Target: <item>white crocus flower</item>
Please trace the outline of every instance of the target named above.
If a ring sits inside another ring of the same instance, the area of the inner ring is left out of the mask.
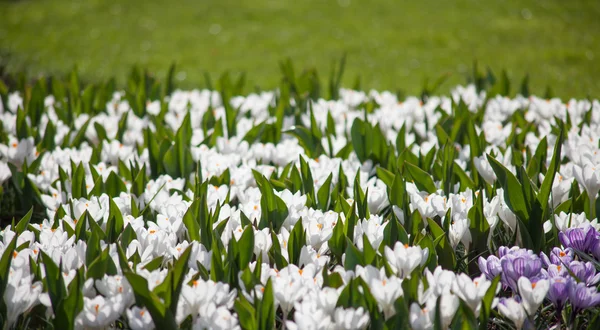
[[[290,264],[285,268],[278,272],[276,276],[272,277],[273,282],[273,287],[276,301],[278,302],[284,313],[289,313],[293,307],[295,303],[301,300],[309,289],[308,285],[310,282],[304,279],[303,275],[307,275],[312,278],[314,274],[314,267],[310,272],[309,267],[305,267],[305,269],[299,269],[296,265]]]
[[[32,283],[32,276],[28,274],[28,270],[10,268],[7,284],[3,299],[6,304],[8,318],[6,321],[9,326],[15,323],[19,316],[29,310],[38,303],[39,296],[42,292],[42,284],[39,282]]]
[[[455,294],[447,293],[441,296],[440,303],[440,314],[442,323],[442,327],[445,328],[449,326],[452,321],[460,303],[458,298]]]
[[[445,293],[440,296],[439,306],[442,328],[447,328],[451,323],[460,304],[459,298],[455,295],[451,293]],[[427,311],[435,311],[437,304],[438,300],[438,296],[431,296],[427,301],[426,306]]]
[[[552,195],[551,197],[552,207],[556,208],[563,202],[567,200],[571,187],[572,183],[574,179],[572,178],[566,178],[562,173],[557,172],[553,182],[552,189]],[[540,174],[540,182],[543,182],[544,176],[543,174]]]
[[[106,297],[110,297],[118,295],[122,295],[123,299],[124,307],[126,307],[133,303],[135,299],[134,296],[133,291],[126,278],[120,275],[109,276],[105,274],[101,280],[96,280],[95,285],[99,293]]]
[[[351,308],[345,309],[340,307],[335,310],[334,316],[335,324],[334,329],[346,330],[365,329],[368,325],[370,320],[368,312],[361,307],[357,309]]]
[[[582,166],[575,165],[573,169],[573,174],[576,179],[585,189],[591,201],[595,201],[596,196],[600,190],[600,164],[594,164],[590,162],[587,162]]]
[[[7,106],[8,104],[8,110],[9,110],[14,113],[16,113],[19,107],[23,108],[23,99],[18,92],[14,92],[8,95],[8,101]]]
[[[471,241],[471,238],[469,228],[469,218],[462,218],[453,220],[449,227],[449,233],[448,237],[453,248],[456,249],[459,242],[463,241],[463,242],[467,248]]]
[[[577,213],[570,213],[568,214],[564,212],[560,212],[560,214],[554,214],[554,221],[556,226],[559,231],[564,231],[570,228],[575,228],[581,225],[589,222],[587,218],[585,213],[575,214]],[[596,222],[596,220],[593,221]]]
[[[493,185],[496,180],[496,176],[488,160],[487,159],[486,155],[484,155],[480,157],[474,157],[473,161],[478,173],[481,175],[488,184]]]
[[[130,309],[127,309],[126,312],[129,327],[133,330],[151,330],[155,328],[155,327],[150,314],[146,308],[140,308],[135,306]]]
[[[329,311],[320,308],[315,296],[314,294],[304,298],[301,303],[295,303],[294,321],[286,321],[286,327],[292,330],[311,329],[319,330],[320,329],[330,329],[332,326],[332,317]]]
[[[192,250],[190,254],[190,258],[188,264],[191,269],[197,270],[197,263],[199,263],[208,270],[210,270],[212,251],[208,251],[203,244],[193,241],[192,244]]]
[[[516,230],[517,220],[516,216],[508,206],[504,199],[504,190],[500,188],[501,189],[497,189],[496,193],[499,198],[500,203],[499,201],[498,215],[503,222],[514,232]]]
[[[19,169],[27,159],[28,164],[37,157],[38,153],[37,153],[33,137],[27,137],[29,138],[18,140],[15,136],[10,136],[8,141],[8,145],[0,144],[0,156],[4,156],[8,161],[8,162],[13,164]]]
[[[185,285],[182,288],[180,302],[178,306],[177,319],[181,321],[191,314],[193,319],[197,318],[199,312],[201,317],[209,317],[211,314],[207,314],[213,307],[207,305],[213,304],[215,308],[222,306],[233,307],[233,300],[236,295],[236,290],[230,290],[229,285],[219,282],[197,280],[193,280],[191,286]]]
[[[413,329],[419,330],[432,329],[434,324],[433,322],[435,318],[435,308],[432,309],[427,307],[421,308],[417,303],[413,302],[410,307],[409,314],[409,318],[410,324]]]
[[[195,330],[208,329],[212,329],[235,330],[240,329],[238,322],[237,316],[231,313],[229,309],[223,306],[218,306],[213,303],[206,304],[205,310],[201,310],[200,314],[204,317],[199,318],[194,322],[193,329]]]
[[[363,242],[363,235],[367,235],[366,236],[373,249],[378,250],[380,245],[384,238],[384,232],[388,222],[383,222],[383,217],[377,215],[373,215],[368,219],[363,219],[359,221],[356,225],[354,233],[354,242],[358,249],[362,251],[364,249]]]
[[[303,225],[306,231],[307,243],[316,249],[320,248],[323,244],[327,242],[331,237],[333,233],[333,226],[327,222],[325,218],[321,216],[322,217],[302,217]]]
[[[271,248],[272,244],[272,239],[270,233],[270,228],[265,228],[261,230],[254,230],[254,254],[257,256],[262,254],[262,260],[269,260],[268,253]]]
[[[402,282],[400,278],[393,276],[388,278],[383,275],[378,279],[372,279],[368,282],[371,292],[378,303],[378,304],[383,311],[386,318],[393,316],[395,312],[394,302],[401,296],[403,295]]]
[[[381,180],[377,179],[370,179],[367,186],[368,188],[367,202],[370,213],[375,214],[379,212],[384,208],[389,205],[389,202],[387,194],[386,185]]]
[[[301,248],[299,259],[299,265],[314,265],[319,272],[321,270],[326,266],[330,259],[330,256],[325,255],[328,250],[328,245],[325,243],[317,250],[310,246],[306,245]]]
[[[528,278],[523,276],[519,278],[518,283],[519,293],[522,299],[522,305],[525,310],[529,316],[533,316],[536,312],[539,307],[542,303],[549,289],[549,280],[540,280],[532,284]]]
[[[420,266],[424,265],[428,258],[429,252],[427,248],[423,249],[418,246],[410,246],[397,242],[396,243],[393,250],[386,246],[384,252],[387,261],[394,272],[398,274],[402,278],[409,277],[413,270]]]
[[[439,266],[438,265],[432,274],[427,268],[425,271],[426,278],[429,285],[429,289],[437,296],[447,293],[451,293],[452,286],[456,279],[456,274],[452,271],[446,270]]]
[[[10,169],[5,161],[0,161],[0,186],[12,176]]]
[[[114,302],[100,295],[92,299],[84,297],[84,307],[82,312],[78,316],[83,324],[84,327],[100,328],[107,327],[119,317],[119,313],[114,307]]]
[[[97,222],[103,221],[103,227],[108,219],[108,206],[109,204],[108,195],[104,194],[99,198],[93,197],[89,200],[82,198],[73,201],[73,208],[74,214],[76,219],[80,219],[84,212],[87,211],[89,215]]]
[[[509,298],[504,300],[498,304],[498,311],[504,316],[511,320],[515,325],[518,330],[522,329],[525,320],[527,316],[524,307],[513,298]]]
[[[478,317],[482,298],[483,299],[492,282],[487,280],[484,274],[476,278],[472,279],[466,274],[462,273],[456,277],[456,280],[453,284],[452,289],[453,293],[463,300],[472,309],[476,316]]]

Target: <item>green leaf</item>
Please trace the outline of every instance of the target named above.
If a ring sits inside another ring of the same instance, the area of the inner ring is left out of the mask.
[[[110,243],[114,243],[122,232],[124,225],[124,221],[120,209],[111,197],[109,200],[109,215],[107,224],[106,229],[107,233],[107,241]]]
[[[510,171],[494,158],[489,155],[487,157],[497,177],[498,182],[500,183],[504,191],[504,197],[506,202],[509,207],[521,220],[525,222],[529,220],[529,211],[525,202],[525,197],[521,185],[515,176]]]
[[[109,273],[109,269],[115,267],[114,263],[112,259],[109,254],[109,248],[107,247],[101,253],[88,267],[86,274],[86,279],[102,279],[103,276]]]
[[[61,301],[59,303],[56,309],[55,317],[53,323],[55,329],[75,329],[75,318],[83,309],[84,304],[83,293],[83,287],[84,281],[83,277],[84,269],[80,267],[77,271],[75,276],[69,285],[68,290],[68,295]]]
[[[470,222],[470,231],[472,239],[471,248],[477,254],[486,252],[488,250],[487,245],[490,229],[489,224],[486,218],[484,213],[483,200],[483,194],[479,193],[473,207],[469,210],[468,215]]]
[[[389,196],[390,204],[394,205],[400,208],[403,208],[406,194],[406,188],[405,183],[401,175],[395,175],[394,179],[390,188],[390,192]]]
[[[399,155],[406,147],[406,123],[403,123],[403,124],[398,133],[396,140],[396,149]]]
[[[300,171],[302,179],[302,185],[304,194],[308,195],[313,201],[315,200],[314,189],[315,191],[313,176],[309,164],[300,154],[299,158],[300,166]]]
[[[367,236],[368,235],[363,234],[362,241],[363,239],[363,252],[362,252],[365,265],[373,264],[377,255],[377,251],[374,249],[369,240]]]
[[[32,216],[33,212],[33,208],[30,208],[26,215],[22,217],[20,221],[16,225],[14,230],[16,234],[16,236],[18,236],[26,230],[28,226]]]
[[[454,164],[452,168],[454,172],[454,173],[458,178],[460,182],[461,186],[461,190],[463,190],[463,191],[467,188],[474,190],[476,187],[476,185],[472,178],[468,175],[466,173],[455,161]],[[473,174],[476,175],[476,173]]]
[[[4,251],[0,260],[0,297],[4,297],[4,296],[8,282],[8,278],[10,273],[10,266],[13,259],[18,236],[19,235],[15,235],[11,241],[9,242]],[[0,299],[0,313],[5,321],[7,318],[7,307],[4,299]]]
[[[70,144],[70,147],[74,148],[78,148],[81,144],[85,138],[85,134],[90,123],[92,119],[92,117],[90,117],[81,127],[75,136],[72,140]],[[65,138],[65,141],[69,140]]]
[[[200,226],[196,219],[198,219],[200,204],[203,201],[200,199],[196,199],[190,206],[186,212],[183,217],[183,223],[186,227],[187,233],[191,241],[196,241],[201,242],[200,230]]]
[[[346,249],[345,243],[346,245],[346,237],[344,233],[344,225],[340,218],[338,220],[333,228],[332,236],[328,241],[329,248],[335,257],[340,258],[345,251]]]
[[[301,217],[296,223],[290,233],[287,247],[288,253],[289,263],[292,264],[298,265],[300,256],[301,250],[306,244],[306,233],[303,226]]]
[[[275,317],[276,309],[274,301],[274,293],[271,278],[269,278],[265,287],[262,300],[259,301],[257,305],[258,323],[258,329],[275,329]]]
[[[245,299],[243,295],[241,295],[234,301],[234,309],[238,315],[238,318],[242,329],[249,330],[255,330],[259,329],[257,324],[256,315],[255,317],[256,312],[253,306]]]
[[[47,150],[54,150],[56,146],[55,139],[54,141],[56,134],[57,136],[56,128],[55,124],[50,121],[48,121],[47,125],[44,132],[44,136],[40,144],[38,144],[38,148],[44,149]]]
[[[326,135],[329,136],[336,136],[335,122],[332,116],[330,111],[328,111],[327,118],[326,131]]]
[[[238,265],[240,269],[244,269],[248,267],[248,265],[251,261],[254,253],[254,231],[252,226],[246,226],[238,242],[237,242],[239,250],[238,249],[239,257],[239,261]]]
[[[429,174],[418,167],[410,163],[405,162],[405,168],[413,179],[415,184],[419,190],[428,192],[429,193],[434,193],[436,190],[436,188],[432,178]]]
[[[55,264],[51,257],[42,251],[40,251],[42,261],[44,264],[46,274],[45,281],[46,286],[51,302],[53,311],[55,315],[59,312],[58,307],[63,299],[67,296],[67,294],[63,276],[62,277],[61,267]]]
[[[137,239],[137,235],[132,226],[130,222],[125,228],[122,233],[120,237],[119,242],[121,246],[123,249],[127,249],[127,248],[131,242],[135,239]]]
[[[154,293],[149,291],[147,281],[144,277],[129,271],[124,271],[124,274],[131,286],[134,292],[136,303],[140,306],[146,307],[152,317],[153,322],[157,329],[176,329],[178,325],[172,312],[163,304],[158,296]]]
[[[330,275],[327,267],[323,267],[323,269],[321,273],[323,277],[323,287],[329,287],[336,288],[336,289],[341,287],[344,286],[344,282],[343,282],[342,278],[338,272],[332,272]]]
[[[266,124],[265,122],[260,122],[262,123],[255,124],[245,135],[242,140],[247,142],[251,145],[257,140],[261,138],[262,135],[265,130]]]
[[[177,315],[177,305],[179,301],[179,298],[188,268],[188,263],[193,246],[189,245],[183,253],[179,257],[172,268],[169,273],[172,277],[172,281],[170,284],[172,287],[170,291],[171,293],[169,309],[173,315]]]
[[[425,235],[427,236],[423,236],[418,242],[417,245],[419,245],[422,249],[427,248],[429,252],[428,260],[425,264],[426,267],[431,271],[433,271],[437,265],[437,261],[438,259],[436,251],[436,245],[432,239],[430,235]]]
[[[557,172],[559,171],[562,157],[561,156],[561,149],[564,137],[562,129],[558,137],[557,137],[552,158],[550,162],[550,165],[546,173],[538,194],[537,197],[540,203],[540,205],[545,214],[546,214],[552,188],[553,182]]]
[[[72,179],[71,185],[72,195],[74,199],[83,198],[87,198],[87,190],[85,176],[85,172],[82,162],[74,168],[72,168],[71,181]]]
[[[262,229],[270,226],[275,232],[279,232],[280,229],[288,215],[288,209],[286,204],[279,196],[275,195],[273,188],[268,179],[258,172],[253,170],[255,178],[261,192],[261,218],[257,229]]]
[[[500,276],[496,276],[493,280],[482,300],[481,307],[481,312],[479,316],[480,325],[479,329],[482,330],[488,329],[487,328],[488,321],[492,314],[492,305],[493,301],[496,296],[496,293],[500,279]]]
[[[224,269],[221,251],[217,242],[217,240],[213,240],[211,248],[212,253],[211,260],[211,267],[210,278],[215,282],[224,280]]]
[[[346,238],[346,246],[345,255],[344,268],[347,270],[354,270],[357,265],[365,266],[364,256],[362,254],[353,244],[349,238]]]
[[[407,303],[404,296],[400,296],[394,303],[394,307],[396,312],[396,314],[386,322],[388,329],[408,330],[411,329],[409,321],[409,317],[410,313],[409,312]]]
[[[16,124],[16,132],[18,140],[25,139],[33,134],[31,134],[31,129],[27,122],[26,117],[26,111],[20,107],[17,109]]]
[[[317,198],[318,204],[320,209],[324,211],[328,209],[330,194],[332,177],[332,173],[330,173],[330,174],[319,190],[318,189]]]
[[[106,182],[104,184],[106,194],[112,197],[117,197],[119,196],[121,192],[127,192],[127,189],[125,184],[115,172],[111,172],[107,178]]]
[[[31,92],[31,96],[29,101],[27,105],[27,112],[31,120],[31,124],[34,128],[38,126],[43,113],[45,109],[44,103],[45,95],[44,89],[42,87],[42,78],[35,83],[35,84]]]
[[[372,135],[372,129],[371,125],[357,118],[353,122],[351,129],[352,144],[356,154],[360,162],[362,163],[367,160],[371,152],[373,144]]]
[[[445,231],[433,220],[428,218],[428,226],[433,236],[436,240],[440,239],[439,243],[436,246],[436,251],[439,257],[438,261],[441,266],[446,269],[450,270],[454,270],[456,266],[456,259],[454,251],[447,236]],[[450,210],[447,211],[450,212]]]
[[[376,169],[377,177],[385,183],[387,187],[392,187],[393,182],[395,178],[395,177],[394,173],[390,172],[390,171],[379,166],[378,165]]]

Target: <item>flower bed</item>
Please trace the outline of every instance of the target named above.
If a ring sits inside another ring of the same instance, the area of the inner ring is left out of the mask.
[[[222,76],[218,90],[174,90],[169,77],[164,84],[136,70],[123,91],[116,90],[112,82],[82,86],[75,73],[67,81],[41,79],[31,86],[0,84],[0,174],[3,225],[0,244],[0,317],[6,329],[52,325],[55,329],[116,327],[136,329],[205,328],[284,329],[437,328],[544,328],[562,326],[598,328],[600,236],[596,216],[600,183],[600,102],[585,100],[544,99],[526,94],[507,98],[506,84],[471,85],[454,89],[451,95],[399,98],[393,93],[339,89],[339,78],[330,82],[329,99],[324,99],[311,71],[297,76],[284,65],[284,79],[279,90],[239,96],[241,83]]]

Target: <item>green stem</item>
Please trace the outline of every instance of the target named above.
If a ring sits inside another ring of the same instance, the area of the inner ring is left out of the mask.
[[[593,221],[595,218],[596,220],[596,209],[595,196],[593,197],[590,196],[589,198],[590,202],[590,207],[589,205],[590,211],[590,219],[588,220]]]

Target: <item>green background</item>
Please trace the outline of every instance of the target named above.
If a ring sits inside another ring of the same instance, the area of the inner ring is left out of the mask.
[[[464,82],[476,59],[482,68],[489,65],[498,76],[504,68],[513,80],[513,92],[525,74],[529,72],[531,91],[542,95],[549,84],[556,95],[563,97],[600,97],[600,1],[534,1],[530,0],[514,1],[359,1],[355,0],[309,1],[300,0],[206,1],[63,1],[0,1],[0,61],[8,71],[26,70],[30,76],[67,73],[76,63],[84,79],[116,77],[122,82],[133,64],[144,66],[159,75],[164,75],[172,62],[176,62],[178,85],[184,87],[203,87],[205,70],[214,78],[227,69],[232,73],[247,72],[247,92],[253,87],[273,88],[281,78],[277,61],[290,57],[298,69],[315,67],[324,82],[329,75],[333,62],[346,52],[348,56],[343,85],[351,86],[359,74],[364,89],[402,90],[410,94],[419,93],[425,78],[432,80],[447,72],[452,75],[441,91],[446,93],[453,85]]]

